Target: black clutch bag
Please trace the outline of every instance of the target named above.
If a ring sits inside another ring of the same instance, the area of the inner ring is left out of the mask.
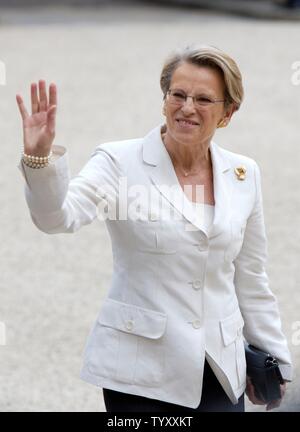
[[[281,398],[280,384],[284,383],[279,367],[278,360],[270,354],[259,349],[251,345],[246,344],[245,349],[247,368],[247,374],[250,378],[255,390],[256,397],[267,403],[273,400]]]

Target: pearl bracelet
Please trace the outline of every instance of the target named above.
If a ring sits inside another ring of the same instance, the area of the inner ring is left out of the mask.
[[[49,155],[47,156],[41,157],[32,155],[28,155],[23,152],[22,157],[22,159],[25,164],[26,165],[32,168],[42,168],[48,166],[50,162],[50,159],[52,155],[52,150],[51,150]]]

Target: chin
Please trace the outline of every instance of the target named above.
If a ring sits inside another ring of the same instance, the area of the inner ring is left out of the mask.
[[[199,134],[196,134],[195,131],[189,130],[183,130],[179,131],[177,129],[174,133],[174,136],[178,137],[178,139],[183,139],[191,141],[199,141],[200,137]]]

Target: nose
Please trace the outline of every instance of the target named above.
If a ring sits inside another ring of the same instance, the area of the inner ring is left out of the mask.
[[[187,96],[187,97],[184,103],[181,108],[183,112],[188,114],[189,113],[195,112],[195,108],[193,98],[191,96]]]

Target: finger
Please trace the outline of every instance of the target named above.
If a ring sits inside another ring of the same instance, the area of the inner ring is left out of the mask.
[[[253,404],[260,405],[265,405],[265,402],[257,398],[255,394],[255,389],[252,383],[250,382],[249,381],[248,386],[249,396],[248,396],[250,400]]]
[[[17,94],[16,97],[17,102],[18,106],[23,122],[24,122],[29,115],[24,104],[23,100],[21,96]]]
[[[248,389],[249,395],[252,400],[251,401],[255,399],[255,390],[253,385],[250,380],[248,383]]]
[[[281,394],[281,398],[283,398],[285,394],[286,390],[286,383],[280,385]]]
[[[252,402],[254,396],[252,382],[251,384],[250,378],[249,380],[247,376],[246,394],[251,402]]]
[[[31,86],[31,102],[32,114],[34,114],[38,112],[39,110],[39,104],[37,92],[37,87],[36,83],[32,83]]]
[[[55,129],[56,111],[56,105],[52,105],[47,112],[47,129],[48,133],[53,134],[55,133]]]
[[[268,404],[266,408],[267,411],[274,409],[279,407],[281,403],[281,399],[277,399],[277,400],[272,401],[269,403]]]
[[[44,80],[39,80],[39,105],[40,111],[47,111],[48,105],[46,88],[46,84]]]
[[[49,105],[57,105],[57,89],[55,84],[53,83],[51,83],[49,87]]]

